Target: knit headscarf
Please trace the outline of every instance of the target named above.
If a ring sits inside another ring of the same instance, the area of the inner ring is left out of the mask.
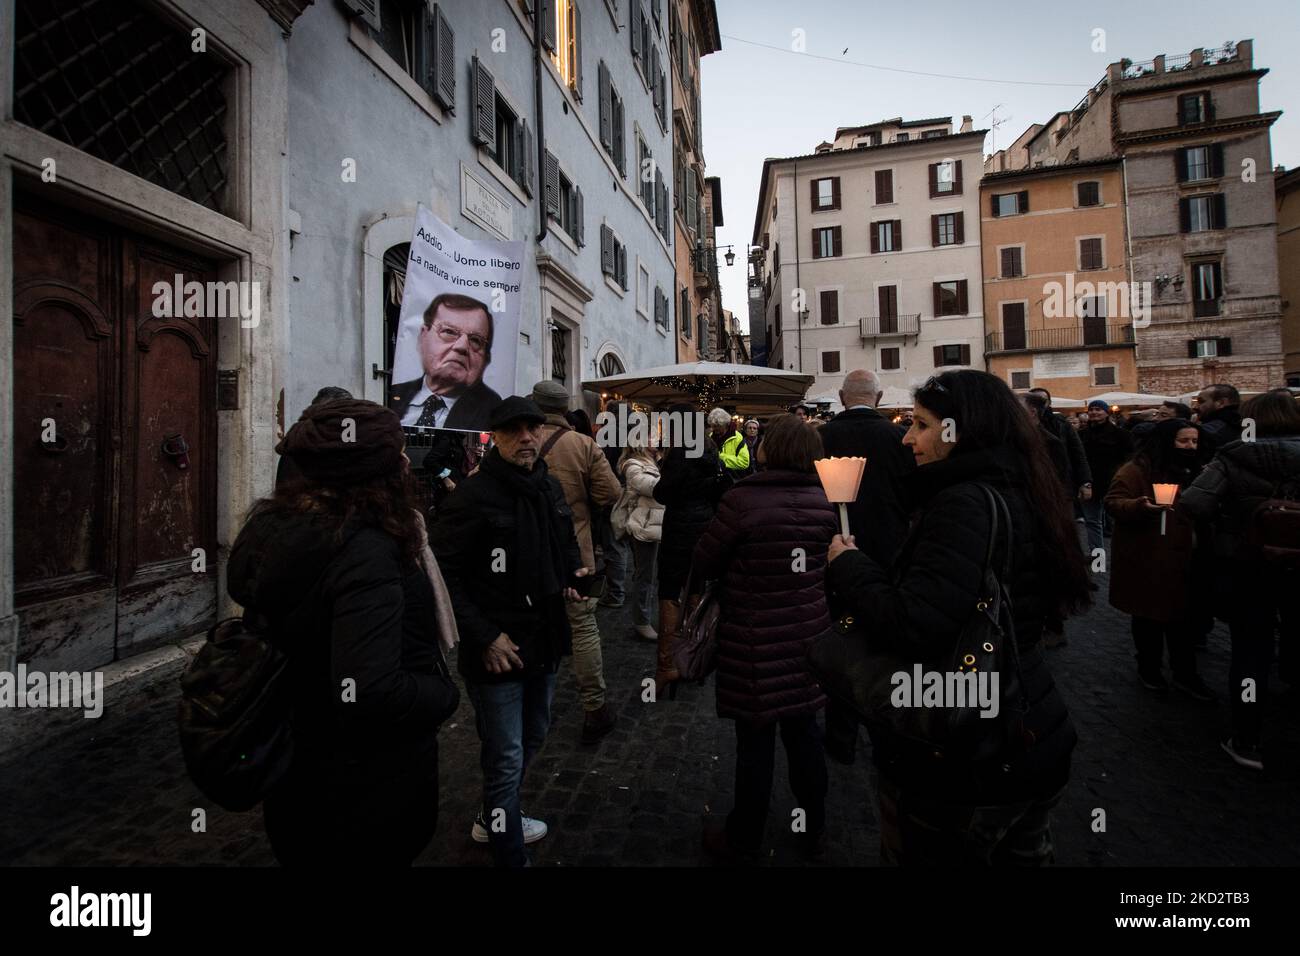
[[[306,477],[317,483],[338,486],[357,484],[398,471],[405,441],[399,418],[392,410],[373,402],[356,399],[336,399],[309,406],[276,447],[277,452],[292,459]]]

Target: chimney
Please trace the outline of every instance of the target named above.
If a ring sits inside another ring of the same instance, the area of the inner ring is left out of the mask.
[[[961,133],[971,132],[973,129],[973,123],[971,115],[964,115],[962,119],[962,124],[959,131]]]

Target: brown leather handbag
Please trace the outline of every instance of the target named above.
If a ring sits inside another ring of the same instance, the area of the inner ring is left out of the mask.
[[[681,679],[702,682],[712,673],[716,666],[718,631],[721,616],[720,595],[720,581],[706,582],[701,599],[686,611],[681,627],[681,636],[673,645],[673,660]],[[695,574],[693,569],[688,573],[681,597],[682,608],[687,609]]]

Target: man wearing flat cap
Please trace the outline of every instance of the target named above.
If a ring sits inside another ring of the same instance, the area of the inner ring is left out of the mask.
[[[495,442],[476,472],[462,481],[440,510],[429,537],[453,601],[461,643],[457,664],[475,710],[484,774],[483,805],[470,833],[476,841],[489,843],[497,866],[528,866],[524,845],[546,836],[546,824],[522,815],[518,796],[526,766],[546,739],[559,660],[571,650],[571,635],[565,602],[581,600],[571,585],[587,572],[574,530],[572,514],[561,487],[540,458],[541,427],[546,417],[531,399],[512,395],[493,408],[488,421]]]
[[[546,461],[551,473],[559,482],[574,516],[574,524],[584,565],[594,569],[595,563],[592,535],[592,511],[611,507],[620,499],[622,488],[606,458],[593,439],[572,429],[564,418],[570,399],[569,393],[557,381],[545,380],[534,385],[531,398],[547,416],[540,432],[542,445],[539,454]],[[612,730],[616,719],[606,700],[601,637],[596,619],[597,595],[567,606],[573,641],[573,664],[584,712],[581,742],[590,745]]]

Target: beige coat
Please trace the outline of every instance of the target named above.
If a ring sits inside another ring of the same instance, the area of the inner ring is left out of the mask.
[[[662,524],[665,507],[653,498],[654,489],[661,477],[656,462],[636,458],[628,458],[619,466],[626,488],[618,508],[621,514],[615,521],[615,532],[620,533],[620,523],[627,534],[640,541],[647,542],[659,542],[662,536]]]
[[[559,429],[565,430],[547,453],[545,459],[550,474],[560,482],[568,504],[573,512],[573,522],[578,539],[584,567],[595,568],[595,561],[591,530],[592,508],[603,509],[615,504],[623,491],[605,456],[592,438],[573,431],[559,414],[550,413],[540,431],[540,443],[544,446]]]

